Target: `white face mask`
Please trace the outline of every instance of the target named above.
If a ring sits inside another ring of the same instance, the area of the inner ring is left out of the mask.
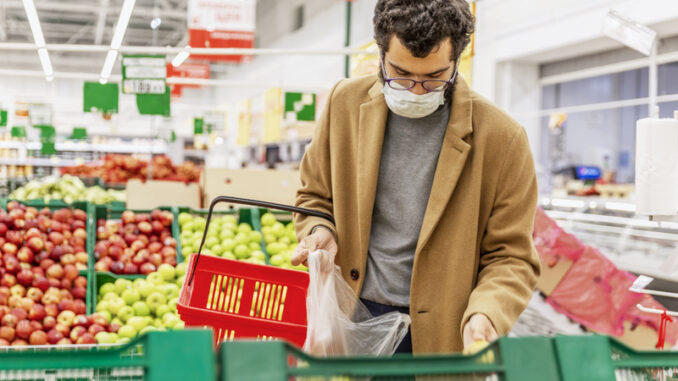
[[[413,119],[427,117],[437,110],[439,106],[445,103],[445,95],[446,91],[434,91],[419,95],[407,90],[395,82],[392,82],[392,86],[401,87],[402,90],[393,88],[385,82],[382,89],[387,105],[392,112],[400,116]],[[457,68],[449,81],[453,82],[457,74]]]

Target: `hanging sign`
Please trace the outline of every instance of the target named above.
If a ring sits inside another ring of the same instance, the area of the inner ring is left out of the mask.
[[[5,110],[0,110],[0,126],[5,127],[3,126],[7,126],[8,120],[8,112]]]
[[[202,135],[204,132],[204,119],[202,118],[194,118],[194,135]]]
[[[85,82],[83,88],[83,112],[101,112],[105,114],[118,113],[119,87],[117,83],[112,83],[102,84],[98,82]]]
[[[314,121],[316,112],[316,99],[315,94],[308,93],[285,92],[285,119],[289,121]]]
[[[161,94],[155,94],[151,93],[147,94],[136,94],[136,101],[138,110],[141,115],[159,115],[167,117],[171,116],[170,90],[169,87],[165,87],[165,92]]]
[[[123,87],[123,93],[128,94],[164,94],[165,90],[167,73],[165,58],[163,55],[123,55],[122,63]]]
[[[167,78],[185,78],[210,79],[210,66],[206,64],[184,63],[177,67],[174,67],[171,63],[167,63]],[[201,88],[201,85],[189,84],[170,84],[172,96],[181,96],[182,90],[184,88]]]
[[[189,45],[194,48],[254,48],[255,16],[256,5],[254,0],[188,0],[188,21]],[[214,55],[205,56],[195,55],[191,58],[218,61],[240,62],[251,59],[251,57],[239,55],[220,56]]]
[[[273,143],[281,141],[282,129],[283,109],[281,100],[282,96],[282,90],[279,88],[271,88],[264,93],[264,128],[263,143]]]

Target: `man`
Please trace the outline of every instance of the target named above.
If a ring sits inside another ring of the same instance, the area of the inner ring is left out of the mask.
[[[335,257],[345,279],[375,316],[393,310],[410,313],[412,330],[397,352],[429,353],[458,351],[478,340],[491,341],[508,332],[531,297],[540,269],[531,236],[537,197],[535,169],[524,129],[499,109],[473,92],[457,73],[459,58],[473,31],[474,19],[465,0],[378,0],[374,17],[375,37],[381,51],[381,75],[340,81],[332,90],[310,146],[301,163],[301,182],[296,205],[331,214],[336,224],[317,217],[296,216],[297,232],[301,242],[293,257],[293,263],[305,262],[310,250],[323,249]]]

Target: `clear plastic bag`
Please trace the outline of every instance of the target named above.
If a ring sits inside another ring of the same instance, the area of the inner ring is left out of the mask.
[[[323,251],[316,251],[309,255],[308,261],[310,280],[307,298],[307,317],[308,325],[306,341],[303,348],[307,353],[320,356],[365,355],[392,355],[407,333],[410,325],[410,315],[397,312],[391,312],[374,318],[343,279],[339,268],[329,254]]]

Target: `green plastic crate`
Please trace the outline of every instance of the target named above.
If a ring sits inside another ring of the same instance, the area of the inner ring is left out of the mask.
[[[604,336],[579,336],[502,338],[474,356],[464,356],[459,354],[414,356],[408,355],[396,355],[392,357],[349,357],[319,358],[307,355],[295,347],[283,342],[259,342],[247,341],[222,343],[219,350],[220,381],[243,380],[256,381],[313,380],[430,380],[577,381],[651,381],[669,381],[678,379],[678,352],[636,351],[611,338]]]
[[[239,209],[235,209],[223,211],[213,211],[213,216],[221,216],[230,215],[238,217],[238,223],[246,223],[250,225],[254,231],[258,231],[261,232],[260,216],[259,209],[253,208],[241,208]],[[206,218],[209,211],[208,209],[193,209],[185,207],[177,207],[177,217],[179,213],[188,213]],[[267,264],[270,264],[269,257],[265,250],[265,244],[262,242],[260,246],[262,251],[266,254],[265,260]],[[191,256],[189,255],[193,253],[186,253],[185,257]],[[179,232],[180,234],[180,227]]]
[[[150,332],[133,340],[129,344],[108,346],[68,346],[62,347],[46,346],[24,347],[0,347],[0,380],[34,380],[67,381],[95,380],[102,381],[125,380],[135,381],[139,380],[154,381],[214,380],[216,376],[216,367],[212,344],[212,334],[210,330],[200,330]]]
[[[96,232],[96,226],[94,218],[94,206],[88,202],[84,201],[77,201],[71,204],[68,204],[60,200],[52,200],[46,204],[43,200],[31,200],[29,201],[18,201],[22,204],[34,207],[39,210],[46,207],[53,211],[64,208],[73,208],[83,210],[87,213],[87,219],[86,224],[87,236],[85,248],[89,256],[88,265],[88,269],[79,271],[80,275],[86,277],[88,283],[86,300],[86,304],[88,313],[93,307],[95,300],[91,292],[92,274],[92,270],[94,264],[92,256]],[[4,199],[0,199],[0,207],[6,211],[8,202],[13,200]]]

